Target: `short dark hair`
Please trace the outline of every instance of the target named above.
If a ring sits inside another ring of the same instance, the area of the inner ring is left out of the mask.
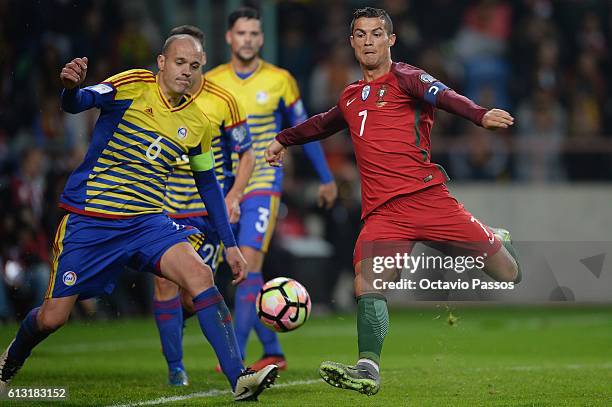
[[[203,32],[198,27],[191,25],[181,25],[174,28],[170,30],[168,37],[176,35],[189,35],[195,38],[200,41],[200,42],[204,47],[205,40],[205,36]]]
[[[230,13],[228,17],[228,29],[231,30],[236,22],[239,18],[254,19],[261,21],[260,13],[257,9],[250,7],[243,6],[237,9]]]
[[[354,27],[355,21],[360,18],[380,18],[385,24],[385,28],[388,35],[393,34],[393,24],[391,19],[387,12],[383,9],[370,7],[363,8],[357,9],[353,12],[353,18],[350,25],[351,35],[352,35]]]

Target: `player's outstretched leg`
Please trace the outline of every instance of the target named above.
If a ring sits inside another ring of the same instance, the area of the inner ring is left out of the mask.
[[[67,321],[71,311],[78,296],[75,295],[67,297],[46,299],[41,306],[30,311],[26,317],[24,318],[14,339],[0,357],[0,394],[4,393],[9,383],[13,378],[32,352],[33,348],[62,326]]]
[[[165,278],[155,277],[155,292],[153,304],[155,319],[160,337],[162,347],[162,351],[167,363],[168,369],[168,384],[172,386],[186,386],[190,383],[182,361],[183,352],[182,347],[183,321],[183,317],[181,300],[179,294],[178,286]]]
[[[494,234],[501,242],[503,246],[507,251],[509,255],[513,258],[515,262],[517,267],[516,272],[517,270],[516,278],[514,279],[514,283],[517,284],[522,280],[522,274],[519,260],[515,249],[512,243],[512,240],[510,232],[507,229],[501,228],[490,227]]]
[[[485,266],[483,271],[493,279],[500,282],[510,282],[519,283],[522,277],[519,265],[509,232],[505,229],[489,227],[496,239],[501,243],[501,247],[493,254],[487,257],[484,263]]]
[[[322,378],[332,386],[354,390],[367,395],[372,395],[378,393],[380,386],[380,377],[379,368],[382,346],[389,327],[389,320],[386,299],[383,295],[373,292],[366,288],[368,278],[362,279],[361,269],[371,262],[365,260],[355,265],[355,288],[358,303],[357,322],[359,359],[355,366],[346,365],[334,362],[322,362],[319,372]]]
[[[236,401],[256,401],[259,394],[274,383],[278,373],[278,366],[270,364],[257,371],[249,369],[244,370],[241,357],[233,328],[231,315],[221,295],[214,285],[193,298],[193,302],[202,331],[213,347],[221,366],[222,370],[230,382],[234,391],[234,397]]]
[[[185,242],[174,245],[163,254],[160,263],[160,268],[162,275],[173,281],[192,296],[194,307],[202,332],[212,346],[234,393],[235,400],[256,400],[258,395],[266,388],[273,384],[277,376],[278,366],[270,365],[258,372],[245,370],[242,361],[241,355],[233,328],[231,315],[222,297],[214,283],[212,271],[201,259],[190,244]]]

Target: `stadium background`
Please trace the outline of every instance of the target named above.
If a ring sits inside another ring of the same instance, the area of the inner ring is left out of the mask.
[[[452,179],[451,189],[483,222],[508,226],[519,241],[608,241],[612,223],[612,138],[611,68],[612,5],[609,1],[493,0],[467,1],[444,0],[416,1],[369,1],[368,5],[385,7],[393,19],[398,40],[392,51],[394,60],[415,64],[481,104],[509,109],[517,120],[511,131],[490,133],[443,112],[438,113],[433,135],[433,161],[444,165]],[[96,111],[75,115],[64,114],[59,107],[59,72],[64,63],[76,56],[89,57],[87,84],[94,84],[112,74],[134,66],[155,69],[154,62],[166,33],[175,25],[189,23],[202,27],[207,35],[208,69],[228,60],[224,38],[226,14],[242,3],[238,1],[69,1],[0,1],[0,214],[0,321],[15,321],[40,300],[47,283],[50,238],[61,213],[55,204],[68,174],[79,163],[87,146]],[[316,176],[298,149],[286,166],[283,204],[272,248],[264,272],[269,277],[288,274],[307,285],[320,313],[353,308],[351,259],[353,244],[359,230],[359,183],[348,136],[338,135],[322,143],[339,187],[339,201],[329,213],[315,208]],[[318,113],[333,105],[344,85],[361,77],[347,40],[351,10],[367,3],[358,1],[263,1],[247,3],[262,8],[265,35],[264,58],[287,69],[297,78],[309,113]],[[113,296],[84,304],[74,317],[107,318],[150,313],[151,278],[129,272]],[[227,283],[227,274],[219,274],[220,285]],[[609,287],[608,271],[600,282]],[[599,296],[591,299],[604,302],[612,298]]]

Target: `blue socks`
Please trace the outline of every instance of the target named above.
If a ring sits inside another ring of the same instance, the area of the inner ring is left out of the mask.
[[[183,369],[182,356],[183,314],[180,295],[172,299],[164,301],[153,300],[153,306],[155,318],[161,341],[163,354],[167,362],[169,370],[173,370],[178,368]]]
[[[263,346],[265,355],[282,355],[281,347],[276,333],[263,325],[259,320],[256,313],[255,302],[257,296],[264,283],[260,272],[250,272],[246,280],[239,284],[236,291],[234,315],[236,334],[241,353],[244,357],[250,331],[254,328]]]
[[[236,382],[244,368],[241,355],[233,328],[231,315],[223,299],[215,285],[199,294],[193,298],[194,306],[200,325],[202,331],[214,349],[222,369],[229,381],[233,389],[235,389]]]
[[[38,327],[37,320],[36,320],[39,309],[38,307],[31,310],[21,323],[21,324],[14,341],[10,347],[8,353],[9,358],[14,360],[21,364],[25,362],[26,358],[30,356],[32,349],[51,334],[54,331],[41,331]]]

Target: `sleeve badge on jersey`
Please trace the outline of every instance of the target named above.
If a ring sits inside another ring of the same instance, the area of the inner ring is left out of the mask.
[[[231,135],[234,140],[237,144],[241,144],[244,140],[246,136],[246,128],[243,126],[239,126],[231,130]]]
[[[424,83],[429,84],[435,82],[436,80],[434,77],[429,74],[425,73],[422,73],[420,76],[420,80]]]
[[[301,100],[299,100],[295,103],[294,108],[294,112],[296,116],[302,116],[305,112],[305,110],[303,104]]]
[[[180,127],[177,132],[177,135],[179,139],[185,139],[188,133],[188,129],[185,127]]]
[[[110,86],[105,84],[101,84],[103,83],[92,86],[86,87],[85,89],[95,92],[101,95],[104,94],[109,93],[113,91],[113,88]]]
[[[370,85],[367,85],[363,87],[361,95],[362,100],[365,101],[368,97],[370,93]]]

